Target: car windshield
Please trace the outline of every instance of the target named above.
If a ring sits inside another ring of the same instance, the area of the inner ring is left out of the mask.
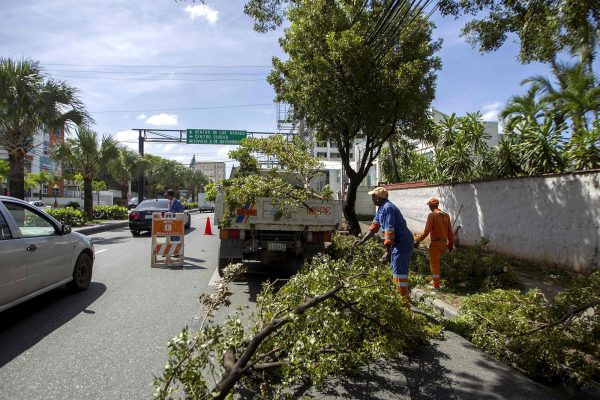
[[[153,200],[146,200],[140,203],[136,208],[136,210],[167,210],[169,205],[169,200],[165,199],[155,199]]]

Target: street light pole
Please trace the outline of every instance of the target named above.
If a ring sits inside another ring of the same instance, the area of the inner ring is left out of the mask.
[[[58,208],[57,195],[58,197],[59,188],[57,184],[54,184],[53,188],[54,196],[54,203],[53,208]]]

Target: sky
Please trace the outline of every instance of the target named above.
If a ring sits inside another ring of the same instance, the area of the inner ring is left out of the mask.
[[[137,133],[130,129],[223,129],[274,132],[277,128],[273,89],[266,81],[273,56],[285,57],[277,42],[282,30],[260,35],[252,30],[252,20],[243,13],[244,0],[207,0],[205,5],[197,1],[155,0],[0,0],[0,57],[29,58],[38,61],[49,76],[66,81],[79,90],[79,94],[95,121],[94,129],[104,135],[111,135],[124,144],[137,150]],[[496,52],[482,55],[458,35],[465,21],[445,18],[437,13],[430,18],[436,25],[433,37],[443,39],[442,49],[437,53],[444,65],[438,73],[436,98],[432,106],[445,114],[481,111],[485,120],[496,121],[498,113],[509,98],[526,90],[519,83],[530,75],[550,75],[550,66],[541,64],[520,65],[517,61],[518,44],[511,40]],[[187,164],[194,154],[197,161],[226,161],[229,169],[232,165],[226,154],[231,146],[148,143],[145,151]]]

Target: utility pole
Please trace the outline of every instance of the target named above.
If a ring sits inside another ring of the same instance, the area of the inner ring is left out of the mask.
[[[143,201],[144,197],[144,176],[143,171],[139,170],[138,181],[138,204],[139,204]],[[138,137],[138,142],[139,140],[138,147],[139,153],[143,158],[144,152],[144,138],[142,134],[143,129],[139,129],[138,132],[139,136]]]

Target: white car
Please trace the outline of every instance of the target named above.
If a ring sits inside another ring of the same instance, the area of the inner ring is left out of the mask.
[[[71,227],[63,224],[29,203],[12,197],[0,196],[0,312],[55,288],[66,284],[69,289],[75,292],[87,289],[91,282],[94,257],[94,245],[89,237],[71,231]]]
[[[37,201],[33,201],[27,202],[30,204],[39,208],[40,209],[44,210],[51,209],[51,207],[50,206],[46,206],[41,200],[35,200]]]

